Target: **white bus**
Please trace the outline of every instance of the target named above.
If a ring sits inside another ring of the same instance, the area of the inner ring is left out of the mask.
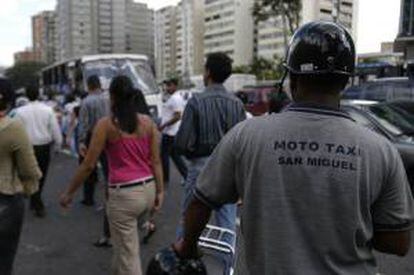
[[[103,54],[99,55],[87,55],[79,58],[75,58],[49,66],[41,71],[40,84],[43,94],[47,94],[51,93],[61,95],[65,95],[71,93],[80,94],[85,92],[87,88],[86,81],[89,76],[96,75],[100,78],[103,90],[108,91],[111,80],[116,76],[123,75],[130,77],[135,87],[142,91],[150,108],[150,111],[154,118],[158,117],[161,110],[161,94],[156,82],[147,57],[143,55],[127,54]]]

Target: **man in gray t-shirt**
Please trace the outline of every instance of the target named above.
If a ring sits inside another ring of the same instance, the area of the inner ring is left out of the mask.
[[[414,205],[403,164],[397,151],[389,141],[373,132],[358,125],[346,114],[339,110],[340,91],[345,87],[349,76],[353,71],[355,52],[352,39],[344,29],[332,23],[314,22],[301,27],[293,37],[287,62],[293,99],[295,103],[282,113],[253,119],[242,123],[229,132],[218,146],[198,180],[193,202],[187,210],[184,240],[175,244],[175,249],[182,258],[196,255],[196,245],[198,237],[209,217],[211,209],[242,199],[241,224],[237,252],[236,274],[256,274],[273,275],[298,274],[315,275],[348,274],[352,275],[373,274],[377,272],[373,249],[402,256],[408,252],[410,232],[414,218]]]

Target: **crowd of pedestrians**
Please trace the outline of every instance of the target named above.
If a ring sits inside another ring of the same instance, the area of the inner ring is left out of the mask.
[[[235,253],[218,253],[224,275],[237,274],[307,274],[311,275],[346,274],[377,274],[374,250],[402,256],[408,252],[414,217],[414,202],[400,156],[391,143],[369,130],[361,127],[340,109],[340,95],[354,71],[355,51],[353,40],[345,29],[333,23],[312,22],[303,26],[294,34],[285,64],[292,100],[287,106],[287,98],[279,91],[275,97],[281,99],[271,104],[269,113],[260,117],[254,117],[246,111],[247,98],[227,91],[223,84],[232,74],[232,60],[224,53],[212,53],[206,58],[204,77],[205,90],[186,100],[178,90],[178,80],[173,78],[163,82],[166,94],[159,124],[151,116],[144,96],[127,76],[116,76],[112,80],[108,91],[102,91],[98,75],[87,78],[88,95],[81,101],[68,96],[62,117],[56,115],[56,105],[52,101],[40,102],[38,88],[26,87],[26,99],[12,110],[14,99],[11,83],[0,78],[0,274],[11,274],[24,214],[24,195],[30,196],[30,206],[36,217],[44,218],[46,214],[42,194],[51,156],[65,144],[79,156],[79,166],[59,200],[62,207],[67,208],[72,204],[77,190],[83,186],[83,206],[96,205],[95,190],[99,180],[98,171],[100,166],[105,184],[105,204],[103,234],[94,245],[113,248],[111,275],[143,275],[140,256],[139,229],[144,223],[148,231],[144,239],[148,240],[156,230],[154,217],[163,205],[165,188],[173,188],[170,174],[170,158],[175,165],[182,179],[182,190],[181,215],[172,247],[155,255],[146,274],[204,274],[197,242],[209,221],[225,231],[234,232],[221,240],[231,247],[236,247]],[[239,231],[236,224],[239,207],[241,222]]]

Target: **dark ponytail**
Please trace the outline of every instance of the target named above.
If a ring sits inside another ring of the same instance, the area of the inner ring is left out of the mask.
[[[124,132],[132,134],[137,131],[137,114],[136,110],[135,101],[136,93],[131,80],[126,76],[116,76],[112,81],[110,87],[110,93],[112,102],[111,107],[112,113],[116,123],[120,128]]]

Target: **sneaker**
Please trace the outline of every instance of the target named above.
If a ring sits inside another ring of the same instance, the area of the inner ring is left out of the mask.
[[[85,206],[94,206],[95,205],[94,201],[89,200],[85,200],[85,199],[81,201],[81,205],[82,204]]]
[[[97,240],[97,241],[93,243],[94,246],[100,248],[107,248],[112,247],[111,241],[110,238],[105,237],[101,237],[101,238]]]

